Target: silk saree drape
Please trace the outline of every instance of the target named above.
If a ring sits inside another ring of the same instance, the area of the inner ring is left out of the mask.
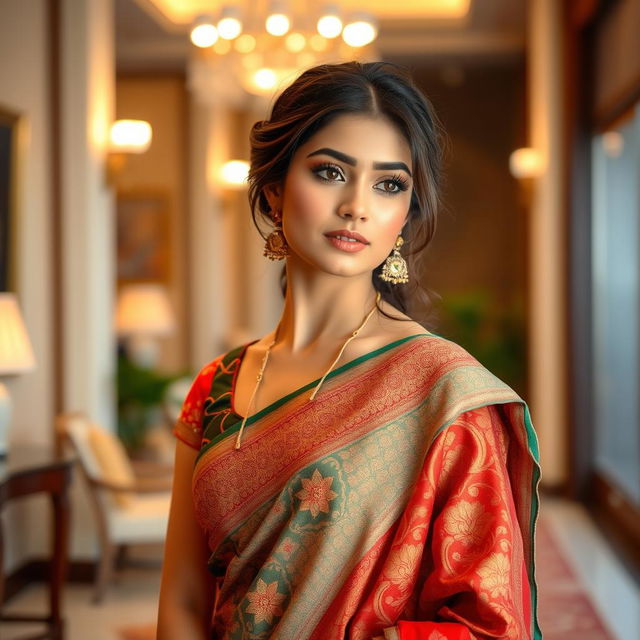
[[[302,387],[247,420],[241,449],[233,449],[241,418],[232,410],[235,379],[246,345],[208,364],[195,380],[176,426],[176,435],[199,452],[193,475],[194,510],[212,552],[209,568],[219,579],[211,632],[216,639],[366,640],[384,638],[439,640],[459,638],[541,638],[536,618],[533,546],[539,475],[537,444],[525,402],[458,345],[429,333],[396,341],[332,371],[314,401],[307,402],[314,383]]]

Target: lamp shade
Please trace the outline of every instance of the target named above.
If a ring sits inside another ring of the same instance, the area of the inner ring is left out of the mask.
[[[175,328],[176,324],[166,288],[159,284],[149,283],[127,285],[122,288],[118,297],[116,313],[116,330],[119,336],[123,337],[136,335],[155,336],[162,336],[170,334]]]
[[[0,376],[11,375],[32,371],[35,367],[35,360],[32,348],[22,317],[15,295],[11,293],[4,292],[0,294]]]

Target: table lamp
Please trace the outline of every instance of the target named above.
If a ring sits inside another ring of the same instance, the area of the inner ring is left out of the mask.
[[[123,286],[118,296],[116,312],[116,330],[119,337],[124,339],[127,353],[131,360],[140,366],[150,368],[156,364],[158,355],[158,338],[171,334],[176,329],[176,324],[166,288],[158,283],[142,283]]]
[[[33,352],[15,295],[7,292],[0,292],[0,457],[4,457],[7,453],[8,443],[8,436],[11,414],[11,400],[6,386],[1,382],[2,378],[16,375],[30,371],[36,367]]]

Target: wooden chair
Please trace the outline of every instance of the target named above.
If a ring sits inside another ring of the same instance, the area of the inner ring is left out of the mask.
[[[117,553],[123,551],[128,544],[149,543],[162,543],[165,539],[170,502],[171,469],[148,464],[136,467],[129,458],[121,442],[115,435],[93,423],[85,415],[78,413],[60,415],[55,424],[60,436],[71,445],[77,456],[82,473],[86,480],[96,521],[101,551],[95,580],[94,603],[101,603],[112,576]]]

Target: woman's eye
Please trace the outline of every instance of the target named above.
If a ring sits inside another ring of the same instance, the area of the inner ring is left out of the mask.
[[[375,188],[385,194],[395,194],[409,190],[409,184],[405,177],[399,175],[391,178],[383,179],[375,185]]]
[[[322,179],[326,181],[334,182],[339,181],[344,181],[343,175],[339,168],[332,166],[320,166],[314,170],[314,173]]]
[[[382,184],[382,190],[388,193],[394,193],[400,190],[399,185],[395,181],[391,180],[386,180],[378,184]]]

